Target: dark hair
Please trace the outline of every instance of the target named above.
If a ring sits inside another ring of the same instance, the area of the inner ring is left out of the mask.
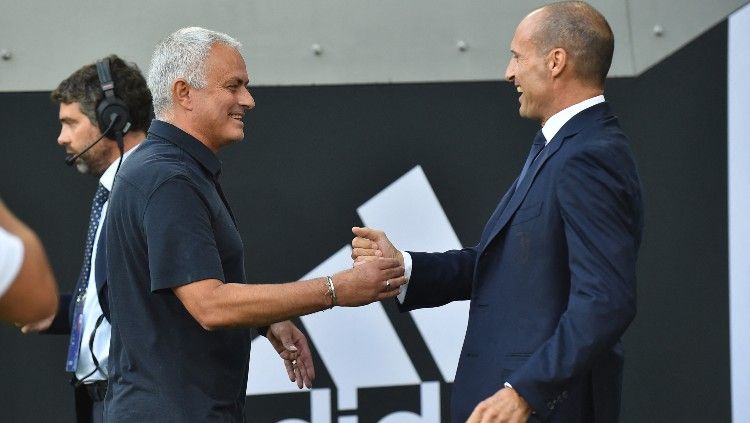
[[[542,9],[543,17],[534,38],[534,42],[541,53],[545,54],[555,48],[563,48],[571,58],[580,77],[586,80],[603,86],[611,64],[614,48],[614,36],[610,27],[603,15],[590,5],[582,1],[563,1],[546,5]]]
[[[127,105],[131,118],[131,131],[146,131],[150,123],[152,115],[152,97],[145,80],[135,63],[127,63],[114,54],[108,56],[110,69],[115,85],[114,91],[116,96]],[[77,70],[67,78],[61,82],[51,94],[51,99],[56,102],[68,104],[76,102],[80,103],[81,112],[97,125],[96,110],[98,104],[104,96],[99,80],[95,64],[88,64]]]

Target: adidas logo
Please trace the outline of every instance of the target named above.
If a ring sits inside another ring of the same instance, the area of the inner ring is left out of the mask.
[[[468,318],[468,302],[464,301],[433,309],[416,310],[409,314],[428,354],[426,366],[437,370],[433,372],[418,371],[405,347],[404,333],[415,333],[394,323],[387,310],[391,304],[377,303],[357,308],[338,308],[302,317],[301,322],[334,386],[317,387],[302,393],[290,382],[276,352],[265,339],[256,338],[252,345],[247,395],[251,397],[262,395],[264,399],[294,395],[309,395],[309,412],[280,421],[287,423],[319,423],[335,421],[342,423],[357,423],[358,399],[366,392],[406,389],[418,393],[408,408],[415,411],[396,410],[377,420],[382,423],[395,422],[441,422],[441,395],[441,382],[451,383],[454,378]],[[404,250],[423,251],[443,251],[462,247],[421,167],[417,166],[359,207],[357,211],[364,225],[384,230],[395,245]],[[351,266],[351,247],[346,245],[300,279],[305,279],[327,275]],[[250,413],[254,416],[264,411],[253,407]]]

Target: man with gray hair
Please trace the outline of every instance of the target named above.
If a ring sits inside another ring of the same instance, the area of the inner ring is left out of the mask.
[[[193,26],[173,32],[156,47],[148,77],[156,114],[144,143],[121,168],[114,185],[107,225],[108,270],[112,320],[110,384],[105,403],[106,420],[121,422],[166,421],[175,422],[244,421],[243,413],[252,327],[259,327],[284,360],[291,381],[310,387],[315,374],[305,336],[287,319],[337,306],[356,306],[394,297],[404,282],[403,269],[395,259],[381,259],[323,278],[279,284],[246,284],[242,244],[236,221],[219,183],[221,164],[215,155],[220,148],[244,138],[243,115],[256,104],[247,87],[249,79],[239,42],[224,34]]]

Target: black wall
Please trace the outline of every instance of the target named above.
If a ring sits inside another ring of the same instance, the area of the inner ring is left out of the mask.
[[[518,117],[516,94],[510,85],[499,82],[301,87],[260,87],[253,90],[258,106],[247,118],[246,140],[221,152],[225,167],[222,184],[238,218],[247,251],[246,260],[250,281],[275,282],[297,279],[352,239],[348,229],[359,222],[355,208],[416,165],[421,165],[463,245],[473,245],[496,202],[519,171],[537,126]],[[728,310],[726,157],[726,67],[727,25],[722,23],[640,77],[609,80],[606,95],[619,115],[638,159],[645,192],[646,226],[639,263],[639,314],[625,337],[626,359],[622,421],[730,421]],[[89,203],[97,181],[63,166],[64,152],[54,143],[58,132],[57,109],[48,99],[48,93],[0,93],[0,197],[37,231],[45,244],[62,290],[71,290],[79,270]],[[22,336],[11,326],[0,327],[0,422],[73,421],[72,393],[64,370],[66,336]],[[413,360],[425,357],[424,347],[407,335],[414,329],[409,318],[392,316]],[[371,421],[378,406],[360,402],[359,421]],[[431,363],[415,363],[422,378],[438,374]],[[319,387],[331,382],[319,360]],[[255,414],[263,401],[258,398],[249,401]],[[73,69],[54,69],[62,80]]]

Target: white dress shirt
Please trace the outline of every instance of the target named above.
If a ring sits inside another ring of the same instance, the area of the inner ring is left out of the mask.
[[[76,378],[80,380],[94,371],[95,367],[92,357],[92,352],[89,346],[89,341],[97,320],[103,313],[98,297],[95,279],[96,269],[97,249],[101,231],[105,220],[108,206],[108,201],[103,204],[101,215],[93,244],[90,269],[85,296],[83,312],[83,331],[77,367],[75,374]],[[107,379],[107,371],[111,333],[111,326],[105,317],[96,330],[93,347],[93,352],[101,368],[83,380],[86,384]],[[105,188],[111,192],[119,160],[117,158],[101,176],[99,181]],[[133,148],[123,155],[123,163],[135,149]]]
[[[542,128],[542,132],[546,140],[545,147],[550,142],[559,131],[569,120],[582,111],[595,105],[604,102],[605,100],[604,95],[599,95],[568,107],[556,113],[547,120]],[[408,252],[401,251],[404,259],[405,277],[409,281],[412,269],[412,260]],[[397,298],[400,303],[404,301],[408,287],[408,284],[401,285],[399,294]]]

